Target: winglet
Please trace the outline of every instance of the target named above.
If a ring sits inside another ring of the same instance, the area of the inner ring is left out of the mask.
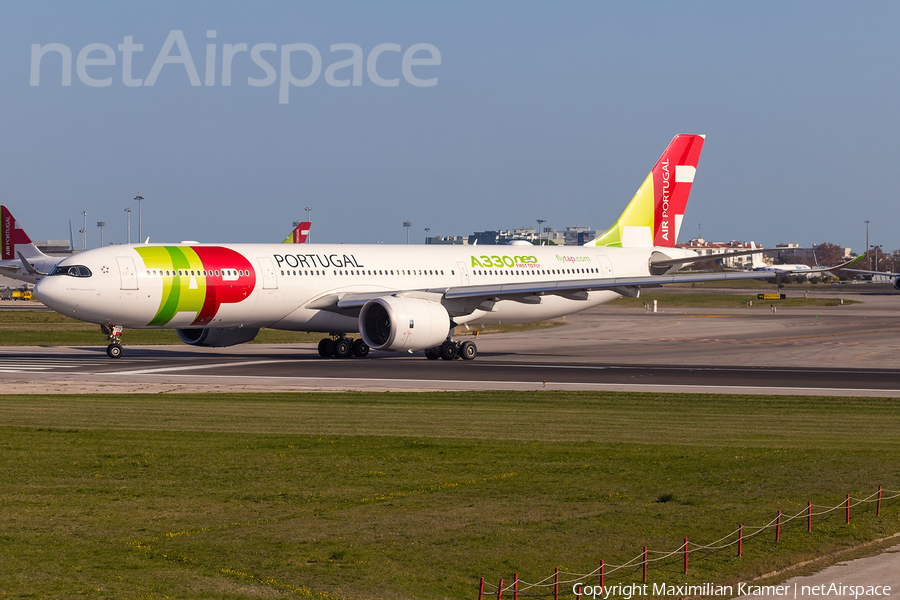
[[[21,252],[16,252],[22,264],[25,271],[33,275],[40,276],[45,276],[48,274],[37,270],[29,263],[25,257]]]
[[[589,246],[650,247],[656,246],[675,247],[705,137],[704,135],[678,134],[671,142],[614,225],[600,236],[584,245]]]

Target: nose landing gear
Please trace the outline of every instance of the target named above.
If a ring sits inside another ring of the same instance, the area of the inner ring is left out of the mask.
[[[107,355],[111,358],[119,358],[124,354],[124,349],[121,343],[121,335],[123,330],[122,326],[109,324],[111,325],[101,325],[101,331],[108,336],[106,337],[110,343],[107,348]]]

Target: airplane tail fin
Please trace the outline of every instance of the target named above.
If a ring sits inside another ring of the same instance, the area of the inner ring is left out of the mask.
[[[5,205],[0,205],[0,260],[18,259],[20,254],[26,258],[40,258],[46,256],[32,242],[29,236],[19,225],[9,210]]]
[[[762,254],[751,254],[751,269],[758,269],[765,268],[767,265],[764,259]],[[755,249],[757,248],[754,242],[751,242],[751,249]]]
[[[301,244],[306,243],[312,222],[300,222],[294,229],[289,236],[284,239],[282,243],[290,243]]]
[[[678,134],[671,142],[614,225],[604,233],[584,245],[591,246],[644,247],[662,246],[673,247],[676,243],[705,136],[699,135]]]

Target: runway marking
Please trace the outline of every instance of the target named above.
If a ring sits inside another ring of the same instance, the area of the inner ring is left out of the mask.
[[[870,356],[887,352],[893,352],[893,350],[880,350],[871,352],[857,356],[851,359],[850,359],[849,363],[855,363],[864,358]]]
[[[66,369],[81,368],[97,364],[92,360],[52,360],[43,360],[39,358],[23,358],[19,359],[14,359],[0,360],[0,372],[5,373],[26,373],[40,371],[46,371],[56,369]]]
[[[819,374],[823,372],[821,368],[785,368],[764,366],[753,368],[739,367],[724,365],[720,367],[714,366],[697,366],[685,365],[667,366],[625,365],[554,365],[542,363],[515,364],[511,363],[490,363],[485,360],[471,365],[473,367],[486,366],[501,366],[507,368],[515,367],[520,368],[531,368],[538,367],[556,369],[611,370],[634,371],[650,371],[655,370],[693,372],[712,371],[716,372],[737,370],[750,374],[754,374],[762,372],[769,373],[798,373]],[[829,373],[843,372],[854,373],[872,372],[874,369],[828,369]],[[882,373],[877,368],[875,372]]]
[[[96,374],[129,375],[135,375],[159,373],[166,373],[174,371],[194,370],[227,367],[235,367],[252,365],[291,362],[291,359],[272,359],[268,360],[263,360],[239,362],[218,363],[175,367],[161,367],[146,369],[140,369],[128,371],[116,371],[104,373],[93,373]]]
[[[355,388],[374,383],[385,384],[408,384],[421,385],[432,389],[435,385],[446,386],[437,389],[447,389],[450,385],[470,389],[485,389],[484,386],[499,386],[486,389],[506,389],[510,387],[542,389],[573,387],[580,389],[590,388],[600,391],[631,390],[657,390],[662,389],[679,390],[683,393],[700,390],[704,393],[754,393],[758,394],[775,393],[798,395],[808,395],[851,394],[861,396],[876,394],[887,394],[900,397],[900,389],[866,388],[830,388],[771,386],[738,386],[675,384],[613,383],[590,383],[539,381],[473,381],[421,379],[359,378],[351,379],[316,377],[218,375],[217,375],[206,375],[202,377],[219,379],[264,380],[283,380],[295,382],[321,382],[314,385],[343,388]],[[84,373],[79,375],[101,376],[106,375],[118,375],[122,373]],[[169,377],[187,378],[196,377],[192,375],[173,374]]]
[[[865,335],[880,333],[893,333],[900,332],[900,329],[896,329],[892,330],[881,330],[860,332],[856,332],[833,334],[827,334],[811,336],[805,336],[785,338],[780,338],[757,340],[747,340],[750,343],[774,342],[779,341],[796,340],[820,338],[833,337],[839,337]]]
[[[829,335],[788,338],[765,340],[742,340],[734,338],[676,338],[672,337],[660,338],[655,338],[649,341],[682,341],[705,342],[726,342],[749,343],[775,343],[797,345],[862,345],[866,342],[858,341],[811,341],[815,338],[825,338],[834,337],[838,335],[858,335],[856,334],[835,334],[835,336]]]

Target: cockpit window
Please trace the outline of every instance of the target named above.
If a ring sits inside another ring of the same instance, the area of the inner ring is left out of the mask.
[[[76,265],[72,265],[66,266],[58,265],[51,271],[50,276],[66,275],[74,277],[88,277],[93,276],[91,272],[86,266]]]

